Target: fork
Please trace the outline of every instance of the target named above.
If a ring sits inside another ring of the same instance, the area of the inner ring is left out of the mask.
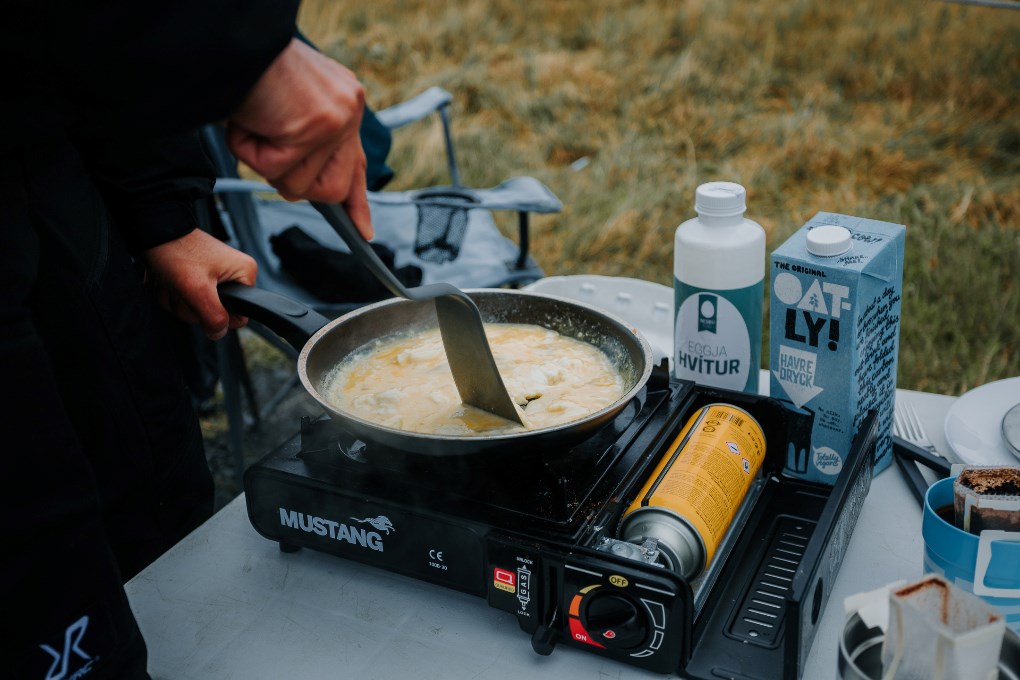
[[[904,476],[911,491],[920,504],[924,505],[924,499],[930,483],[917,465],[923,465],[936,472],[937,476],[942,477],[950,474],[950,463],[937,450],[925,433],[917,412],[911,404],[896,399],[893,416],[893,441],[894,459]]]
[[[926,450],[940,458],[947,459],[937,449],[926,434],[916,410],[910,402],[897,399],[895,403],[894,412],[893,433],[908,442]]]

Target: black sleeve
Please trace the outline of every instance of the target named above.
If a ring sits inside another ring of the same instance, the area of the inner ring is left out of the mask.
[[[113,144],[85,145],[79,149],[106,200],[117,226],[132,252],[136,254],[189,233],[197,224],[195,203],[211,194],[215,178],[212,162],[206,154],[198,133],[194,131],[167,137]]]
[[[59,0],[52,2],[17,0],[4,5],[4,21],[0,23],[0,63],[5,64],[4,106],[0,108],[0,149],[21,146],[49,136],[55,130],[71,133],[78,139],[107,139],[136,134],[148,136],[178,132],[228,116],[294,35],[298,0],[184,0],[141,2],[134,0]]]

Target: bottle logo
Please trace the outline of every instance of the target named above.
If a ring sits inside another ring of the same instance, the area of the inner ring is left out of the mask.
[[[696,292],[686,297],[678,308],[674,333],[674,372],[678,378],[691,380],[701,384],[730,389],[741,390],[746,386],[751,368],[751,341],[745,321],[737,307],[725,297],[709,293]]]
[[[712,294],[703,293],[698,296],[698,331],[701,332],[717,333],[717,315],[718,309],[717,296]]]

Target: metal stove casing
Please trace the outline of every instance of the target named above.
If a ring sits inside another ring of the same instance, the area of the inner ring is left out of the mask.
[[[491,606],[515,615],[538,653],[549,654],[557,643],[572,646],[657,672],[680,672],[694,678],[799,678],[820,616],[870,484],[876,435],[874,417],[868,419],[833,488],[804,482],[781,475],[786,456],[785,415],[779,402],[741,393],[699,388],[679,380],[651,386],[636,420],[622,432],[613,463],[595,477],[592,492],[580,502],[569,521],[545,521],[426,489],[387,471],[347,464],[330,451],[308,452],[297,436],[248,469],[244,479],[249,518],[257,532],[289,551],[304,547],[344,557],[485,598]],[[624,509],[690,412],[712,401],[725,401],[749,410],[763,425],[770,445],[766,458],[767,480],[749,518],[708,583],[689,583],[661,567],[621,558],[590,548],[603,536],[611,536]]]

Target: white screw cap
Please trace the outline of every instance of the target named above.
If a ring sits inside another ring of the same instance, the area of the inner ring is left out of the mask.
[[[812,254],[823,257],[833,257],[847,252],[852,246],[851,232],[843,226],[824,225],[812,229],[808,231],[806,239],[807,250]]]
[[[698,214],[710,217],[727,217],[741,215],[746,211],[746,192],[743,186],[732,182],[711,182],[700,185],[696,191],[695,209]]]

